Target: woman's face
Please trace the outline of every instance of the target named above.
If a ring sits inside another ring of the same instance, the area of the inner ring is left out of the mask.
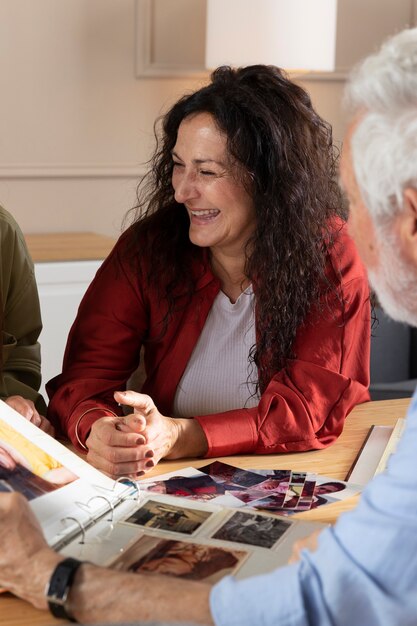
[[[190,220],[189,237],[193,244],[221,251],[228,255],[240,255],[244,247],[255,228],[256,222],[253,201],[242,183],[238,166],[232,163],[226,148],[226,137],[217,127],[212,116],[207,113],[200,113],[184,119],[179,126],[176,144],[172,153],[174,163],[172,181],[176,201],[186,206]]]

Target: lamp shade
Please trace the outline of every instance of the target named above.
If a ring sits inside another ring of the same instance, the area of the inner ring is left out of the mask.
[[[222,65],[242,66],[256,64],[272,64],[288,70],[319,71],[333,71],[335,64],[335,55],[337,0],[207,0],[206,61],[206,68],[213,68]]]

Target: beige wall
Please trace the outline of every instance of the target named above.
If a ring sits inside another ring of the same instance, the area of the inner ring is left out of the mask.
[[[25,232],[72,231],[91,230],[112,235],[119,233],[124,212],[133,205],[136,183],[152,145],[154,119],[185,90],[191,90],[201,84],[202,78],[136,78],[135,73],[135,0],[0,0],[0,201],[15,215]],[[315,104],[322,116],[333,124],[336,138],[341,139],[344,123],[339,104],[344,81],[309,81],[304,84],[311,92]],[[179,33],[173,28],[173,46]],[[395,4],[398,0],[378,0]]]
[[[154,118],[185,90],[194,89],[200,82],[193,80],[151,79],[136,79],[134,64],[134,0],[0,0],[0,201],[15,215],[25,232],[92,230],[106,234],[118,234],[123,213],[134,203],[136,182],[152,143]]]

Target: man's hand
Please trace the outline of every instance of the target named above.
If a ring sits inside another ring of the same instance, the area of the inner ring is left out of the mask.
[[[54,428],[47,419],[39,414],[33,402],[18,395],[13,395],[5,399],[5,403],[7,404],[29,421],[51,436],[54,436]]]
[[[85,444],[88,448],[87,461],[99,470],[113,478],[124,476],[136,478],[155,465],[152,459],[154,452],[146,443],[146,439],[143,433],[146,426],[146,419],[137,413],[122,417],[107,416],[97,420],[93,425]]]
[[[322,531],[321,529],[314,532],[310,535],[304,538],[299,540],[294,543],[292,553],[288,562],[289,563],[294,563],[300,560],[301,552],[302,550],[307,549],[314,552],[317,548],[318,542],[318,537]]]
[[[45,597],[45,588],[55,567],[63,558],[48,547],[37,520],[24,497],[17,493],[0,493],[0,585],[18,596],[32,603],[35,607],[44,609],[48,607]]]
[[[189,620],[201,624],[213,624],[209,607],[210,585],[199,581],[181,580],[166,576],[149,576],[104,569],[87,564],[78,573],[70,594],[71,609],[78,621],[93,623],[107,621],[119,622],[156,620],[166,622],[181,622]],[[38,522],[24,497],[16,493],[1,493],[0,498],[0,586],[6,588],[16,595],[30,602],[37,608],[47,609],[45,591],[55,567],[64,557],[51,550],[45,542]],[[117,593],[109,592],[117,589]]]

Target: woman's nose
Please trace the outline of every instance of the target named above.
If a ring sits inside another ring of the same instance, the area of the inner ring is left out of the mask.
[[[173,180],[174,192],[175,200],[179,203],[185,203],[189,201],[198,197],[198,191],[196,182],[195,177],[193,173],[188,173],[184,172],[180,174],[174,175]]]

